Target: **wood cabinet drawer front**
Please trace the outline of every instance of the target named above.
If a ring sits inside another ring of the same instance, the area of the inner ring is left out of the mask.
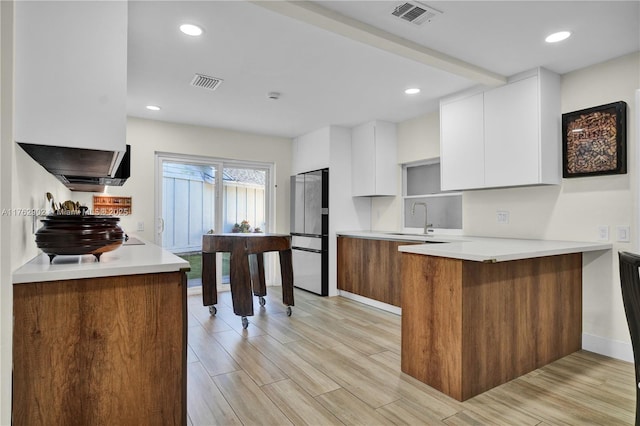
[[[378,240],[343,237],[338,237],[338,289],[396,306],[400,306],[401,283],[400,278],[400,254],[397,248],[402,245],[417,244],[407,241]]]

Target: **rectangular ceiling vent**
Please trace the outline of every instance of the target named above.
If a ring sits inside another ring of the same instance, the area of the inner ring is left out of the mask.
[[[420,25],[426,22],[430,22],[437,16],[442,14],[442,12],[424,4],[416,2],[404,2],[394,8],[391,14],[405,21],[416,25]]]
[[[204,88],[208,90],[215,90],[223,81],[222,79],[214,77],[198,74],[196,74],[191,82],[192,86]]]

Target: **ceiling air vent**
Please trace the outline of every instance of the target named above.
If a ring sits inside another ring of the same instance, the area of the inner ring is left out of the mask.
[[[198,74],[196,74],[191,82],[192,86],[204,88],[212,91],[216,89],[223,81],[222,79],[214,77]]]
[[[430,22],[437,16],[443,13],[429,6],[416,2],[404,2],[394,8],[392,15],[416,25],[420,25],[426,22]]]

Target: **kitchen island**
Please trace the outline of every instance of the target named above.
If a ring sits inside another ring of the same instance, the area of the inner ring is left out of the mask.
[[[611,244],[554,241],[459,237],[447,244],[432,244],[401,246],[402,290],[402,336],[401,365],[402,371],[460,401],[465,400],[581,349],[582,339],[582,252],[610,250]]]
[[[186,424],[186,273],[190,263],[152,244],[146,243],[137,245],[125,245],[116,250],[103,254],[99,263],[92,255],[78,256],[57,256],[51,265],[47,256],[42,253],[13,273],[14,294],[13,361],[13,425],[53,424]]]
[[[402,314],[402,330],[401,363],[402,371],[461,401],[467,399],[580,349],[582,344],[582,253],[611,250],[611,244],[603,243],[492,238],[458,235],[393,232],[338,231],[338,287],[341,295],[393,312],[391,308],[400,305],[396,312]],[[400,304],[377,296],[382,292],[399,295]],[[397,257],[387,249],[391,244],[396,248]]]

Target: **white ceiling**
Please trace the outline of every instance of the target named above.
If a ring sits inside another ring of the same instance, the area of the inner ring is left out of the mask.
[[[476,85],[542,66],[561,74],[640,50],[640,1],[441,1],[424,3],[443,12],[431,22],[418,27],[391,16],[392,9],[403,1],[323,1],[300,4],[288,2],[202,1],[129,1],[128,114],[132,116],[288,137],[294,137],[328,125],[352,126],[374,119],[398,122],[435,110],[441,97]],[[195,72],[220,78],[224,82],[214,91],[189,86]],[[563,42],[550,46],[542,40],[549,33],[564,29],[572,31],[574,36]],[[205,28],[203,36],[195,38],[180,34],[178,25],[186,22],[195,23]],[[409,96],[402,92],[409,87],[421,87],[421,94]],[[162,106],[161,112],[151,112],[144,108],[150,104]],[[267,92],[281,92],[280,100],[268,99]]]

